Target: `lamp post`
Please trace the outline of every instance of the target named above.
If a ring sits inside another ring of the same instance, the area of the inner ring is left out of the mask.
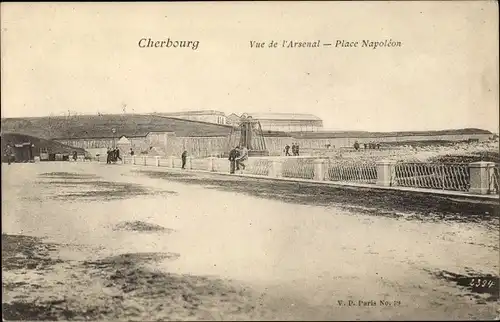
[[[116,130],[115,128],[112,128],[113,138],[113,148],[116,148],[115,136]]]

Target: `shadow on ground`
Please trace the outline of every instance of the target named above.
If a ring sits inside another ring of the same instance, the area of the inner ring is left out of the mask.
[[[138,184],[123,182],[113,182],[100,180],[100,177],[90,174],[84,174],[64,172],[53,172],[49,173],[44,173],[39,176],[45,180],[36,182],[47,187],[58,188],[55,193],[49,197],[56,200],[73,201],[78,201],[83,199],[90,200],[108,200],[125,199],[136,196],[157,195],[171,195],[177,193],[173,191],[148,189],[148,188]],[[62,188],[74,188],[76,191],[65,192]]]
[[[484,225],[491,229],[498,229],[500,212],[498,202],[477,202],[461,200],[457,198],[413,192],[379,190],[366,188],[338,187],[309,183],[278,181],[244,177],[225,177],[212,175],[164,172],[145,170],[136,171],[151,178],[156,178],[203,186],[213,189],[240,193],[256,197],[279,200],[289,203],[322,206],[333,206],[355,211],[359,213],[401,218],[408,220],[435,221],[473,222]]]
[[[127,253],[90,261],[62,261],[49,251],[56,251],[69,245],[43,243],[41,239],[27,236],[2,234],[2,264],[9,272],[9,276],[2,279],[4,292],[9,298],[3,297],[3,319],[8,320],[133,320],[137,321],[150,320],[229,320],[266,319],[266,309],[255,304],[257,295],[246,288],[231,281],[205,276],[171,274],[153,269],[155,262],[178,259],[180,254],[173,253]],[[42,276],[42,281],[38,280],[32,276]]]

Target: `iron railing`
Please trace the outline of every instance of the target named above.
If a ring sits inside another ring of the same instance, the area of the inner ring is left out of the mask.
[[[378,176],[376,163],[368,161],[358,162],[353,160],[323,159],[322,168],[314,166],[318,158],[289,157],[283,158],[253,157],[246,160],[246,167],[243,173],[261,176],[268,176],[277,171],[272,163],[276,160],[281,169],[281,176],[285,178],[308,179],[375,184]],[[390,180],[392,186],[397,186],[459,191],[469,191],[470,185],[470,172],[468,163],[441,163],[409,162],[405,161],[396,163],[390,167],[391,171]],[[214,158],[210,161],[206,158],[188,158],[186,166],[187,169],[229,173],[229,160],[225,158]],[[175,157],[167,157],[135,156],[135,165],[155,166],[158,159],[160,167],[181,168],[181,158]],[[499,194],[499,165],[495,164],[487,169],[490,194]],[[134,159],[130,156],[126,156],[122,158],[124,164],[132,164]],[[315,173],[316,169],[322,169],[324,178]]]
[[[468,164],[444,164],[417,162],[398,162],[395,166],[392,181],[394,185],[399,186],[423,188],[462,191],[468,191],[470,185],[470,181]]]
[[[377,180],[377,168],[375,163],[358,163],[360,164],[353,163],[329,162],[328,164],[326,180],[332,181],[355,182],[375,184]]]
[[[264,158],[249,158],[245,165],[247,165],[245,170],[244,171],[249,174],[255,175],[268,176],[270,168],[271,168],[272,162],[271,160]]]
[[[291,157],[293,158],[288,158],[283,160],[282,167],[282,176],[286,178],[293,178],[310,179],[314,179],[314,163],[315,159],[307,158],[295,158]]]

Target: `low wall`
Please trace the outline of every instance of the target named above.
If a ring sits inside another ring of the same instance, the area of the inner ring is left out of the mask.
[[[482,195],[497,195],[499,191],[499,165],[491,162],[483,162],[448,164],[442,164],[419,162],[397,162],[385,160],[373,162],[364,162],[339,160],[327,158],[305,157],[251,157],[246,163],[242,173],[251,175],[275,178],[305,179],[306,180],[366,184],[383,187],[402,187],[464,192]],[[228,159],[211,157],[207,158],[193,158],[189,157],[186,161],[185,169],[229,173],[229,164]],[[182,163],[180,158],[174,157],[158,157],[134,156],[122,158],[124,164],[151,166],[173,168],[181,168]]]
[[[139,137],[129,138],[130,146],[138,154],[142,151],[148,151],[149,147],[153,147],[162,154],[168,156],[180,156],[185,149],[191,157],[200,157],[219,156],[223,155],[233,146],[238,143],[238,136],[230,138],[229,136],[215,137],[178,137],[173,133],[161,132],[163,133],[151,133],[144,137]],[[283,150],[287,144],[290,146],[295,143],[299,145],[301,151],[316,149],[325,149],[326,145],[330,145],[331,149],[335,149],[347,147],[352,147],[357,140],[361,145],[373,141],[381,143],[387,142],[428,141],[432,140],[453,141],[462,141],[470,139],[476,139],[480,141],[489,140],[490,134],[465,134],[463,135],[419,136],[409,136],[370,138],[353,137],[353,138],[302,139],[290,137],[265,137],[266,146],[271,155],[277,156],[284,154]],[[113,146],[113,139],[105,138],[101,139],[57,140],[55,141],[72,146],[86,149],[107,148]],[[128,151],[122,151],[122,153],[128,153]],[[119,142],[117,137],[115,142]]]

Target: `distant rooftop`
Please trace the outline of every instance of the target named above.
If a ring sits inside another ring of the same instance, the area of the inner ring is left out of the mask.
[[[312,120],[317,121],[321,121],[322,119],[316,116],[311,114],[289,113],[245,113],[248,115],[252,117],[253,118],[261,120],[305,120],[310,121]]]
[[[214,110],[200,110],[196,111],[183,111],[173,112],[159,113],[155,113],[153,114],[162,115],[167,115],[171,116],[176,115],[225,115],[224,112],[222,112]]]

